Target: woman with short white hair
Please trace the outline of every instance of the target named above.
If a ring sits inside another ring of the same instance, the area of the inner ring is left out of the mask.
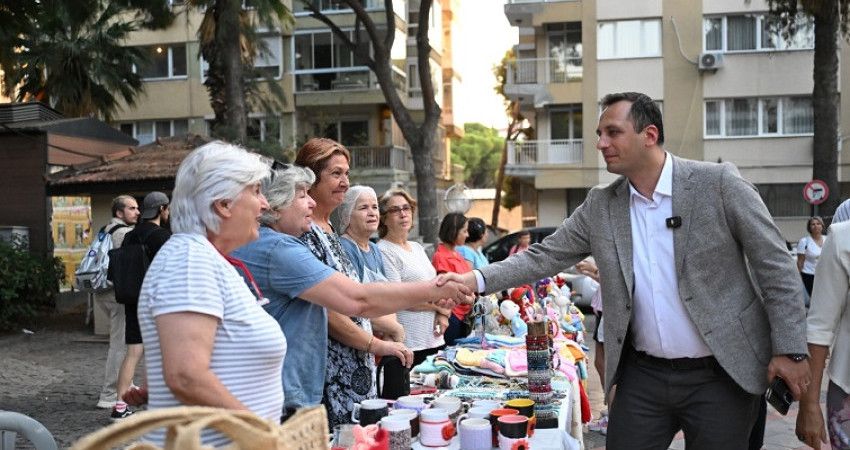
[[[208,406],[251,411],[266,419],[278,421],[282,415],[283,397],[280,374],[286,350],[286,342],[279,326],[260,306],[263,298],[261,292],[245,283],[237,268],[247,273],[244,264],[228,255],[237,248],[258,238],[258,219],[269,207],[261,191],[261,180],[269,174],[269,167],[259,156],[232,145],[216,141],[197,148],[184,159],[177,173],[171,206],[173,235],[162,247],[148,269],[139,299],[138,312],[146,358],[148,405],[150,410],[186,405]],[[221,446],[228,443],[226,436],[206,428],[201,435],[203,445]],[[144,439],[160,446],[164,444],[165,431],[161,429],[148,434]],[[131,396],[143,397],[143,392],[131,392]]]

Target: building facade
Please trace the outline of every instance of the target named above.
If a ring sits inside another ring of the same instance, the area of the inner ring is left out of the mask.
[[[357,26],[353,12],[341,0],[318,0],[321,11],[353,40],[363,42],[358,52],[352,52],[326,24],[312,17],[299,0],[287,2],[296,20],[292,29],[282,26],[254,29],[267,50],[255,58],[254,65],[270,77],[260,82],[261,90],[271,80],[283,91],[284,99],[279,110],[249,112],[249,137],[260,141],[278,143],[290,157],[308,139],[319,136],[332,138],[346,145],[352,153],[352,183],[370,184],[380,193],[393,186],[402,186],[416,193],[410,150],[385,100],[376,77],[358,54],[371,54],[368,37],[362,26]],[[179,0],[172,0],[178,18],[167,30],[136,32],[128,45],[147,47],[154,61],[145,77],[146,95],[116,116],[117,126],[144,144],[163,136],[174,136],[189,132],[209,136],[214,115],[204,84],[206,64],[199,55],[198,31],[204,12]],[[415,118],[423,116],[421,92],[417,73],[415,35],[418,21],[418,1],[393,0],[393,18],[387,19],[384,0],[361,0],[380,33],[394,28],[395,37],[391,52],[393,65],[393,85]],[[443,69],[452,66],[449,58],[444,57],[442,19],[453,6],[449,0],[446,5],[434,0],[430,16],[431,71],[438,103],[444,104]],[[433,155],[438,186],[442,189],[450,185],[449,138],[459,129],[448,115],[439,128]],[[250,1],[244,8],[251,15]],[[395,27],[387,26],[390,19]]]
[[[787,240],[794,241],[804,234],[805,221],[814,211],[803,199],[803,187],[812,177],[813,120],[812,108],[814,27],[811,18],[797,17],[797,35],[789,43],[771,28],[766,1],[717,0],[709,1],[643,0],[625,3],[613,0],[506,0],[505,14],[520,36],[513,61],[509,62],[505,94],[517,103],[536,130],[536,136],[510,145],[507,173],[522,179],[523,221],[525,226],[557,225],[583,201],[589,188],[613,181],[597,149],[595,136],[600,100],[607,92],[642,91],[658,102],[665,118],[665,150],[679,156],[705,161],[726,161],[734,163],[745,178],[756,185]],[[846,193],[850,166],[839,157],[839,182]],[[850,135],[850,118],[840,118],[840,141]],[[850,81],[842,72],[838,89],[844,93]],[[844,60],[850,48],[842,39],[839,57]],[[848,99],[840,98],[841,111],[846,110]]]

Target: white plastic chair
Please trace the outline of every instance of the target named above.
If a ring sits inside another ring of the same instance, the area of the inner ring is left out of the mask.
[[[38,421],[26,415],[9,411],[0,411],[0,450],[14,450],[15,446],[16,435],[20,434],[31,442],[35,446],[36,450],[57,450],[57,445],[51,433]]]

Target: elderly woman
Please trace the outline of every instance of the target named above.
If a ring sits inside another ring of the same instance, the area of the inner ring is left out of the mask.
[[[237,147],[216,141],[198,148],[186,157],[178,171],[173,192],[171,226],[174,234],[161,248],[148,270],[139,298],[138,313],[146,357],[148,401],[150,410],[186,405],[200,405],[252,411],[265,418],[277,421],[282,415],[283,393],[280,377],[287,344],[279,326],[260,306],[261,293],[247,285],[237,269],[245,270],[241,262],[228,256],[235,249],[258,238],[258,220],[269,207],[260,189],[260,181],[268,175],[268,166],[257,156]],[[206,428],[201,436],[204,445],[222,446],[229,440],[222,435]],[[146,440],[160,446],[164,444],[165,430],[158,430],[146,436]]]
[[[368,348],[373,340],[373,322],[361,316],[353,315],[346,316],[329,310],[328,315],[328,360],[325,381],[325,389],[323,401],[327,407],[331,426],[349,421],[353,404],[376,396],[374,358],[362,349]],[[327,265],[355,281],[360,280],[356,270],[346,254],[335,231],[330,222],[330,215],[342,202],[349,187],[349,175],[350,154],[344,146],[330,139],[314,138],[304,144],[296,156],[295,165],[310,168],[317,177],[309,191],[310,196],[316,201],[311,228],[300,237],[318,258]],[[375,331],[395,332],[391,327],[386,327],[384,322],[378,320],[374,322]]]
[[[363,282],[380,281],[386,281],[384,265],[379,248],[369,240],[371,235],[377,230],[379,222],[379,213],[377,195],[372,187],[364,186],[352,186],[346,194],[342,203],[339,208],[340,226],[342,237],[341,243],[359,276]]]
[[[436,276],[436,272],[422,246],[417,242],[408,240],[416,209],[416,201],[403,189],[393,189],[384,194],[379,202],[380,220],[378,232],[381,239],[377,245],[381,252],[387,277],[390,281],[403,282],[430,280]],[[432,304],[425,304],[397,312],[396,317],[405,330],[405,344],[414,351],[414,365],[418,365],[445,345],[443,335],[448,325],[448,319],[451,310]]]
[[[345,314],[369,317],[374,317],[394,312],[398,308],[458,296],[458,285],[447,289],[436,288],[434,282],[410,284],[382,283],[359,284],[321,262],[298,236],[310,229],[315,203],[307,192],[316,178],[309,169],[295,166],[276,172],[264,190],[271,208],[262,217],[259,239],[235,251],[234,255],[244,260],[259,288],[270,300],[264,307],[278,322],[287,338],[289,348],[283,366],[283,383],[288,414],[298,407],[318,404],[322,399],[328,348],[326,308]],[[412,354],[400,343],[369,339],[356,348],[363,354],[394,355],[403,360],[410,360]]]
[[[457,249],[465,243],[468,235],[467,228],[468,219],[462,213],[449,213],[442,220],[439,232],[440,243],[432,259],[432,264],[439,275],[448,272],[462,274],[472,270]],[[449,321],[449,326],[445,333],[445,340],[447,345],[454,345],[456,339],[467,337],[470,330],[463,320],[471,308],[471,301],[458,305],[453,309]]]

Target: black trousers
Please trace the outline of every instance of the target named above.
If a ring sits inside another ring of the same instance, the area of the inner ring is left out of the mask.
[[[609,419],[606,448],[610,450],[667,450],[677,432],[684,431],[687,450],[747,450],[752,429],[758,413],[760,396],[751,394],[739,387],[713,358],[706,358],[677,367],[672,367],[668,360],[641,356],[627,344],[617,385],[617,393],[609,409]]]

